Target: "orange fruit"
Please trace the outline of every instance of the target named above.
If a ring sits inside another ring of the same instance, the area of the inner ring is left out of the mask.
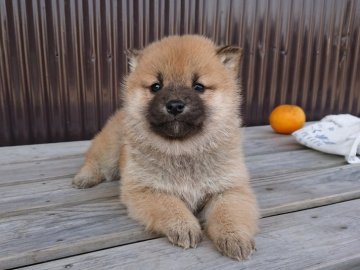
[[[298,106],[294,105],[290,105],[284,104],[285,105],[280,105],[275,108],[271,113],[269,119],[270,124],[274,131],[281,134],[290,134],[304,126],[306,120],[306,116],[302,108]]]

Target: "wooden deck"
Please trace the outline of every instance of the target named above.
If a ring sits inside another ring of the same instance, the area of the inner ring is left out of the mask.
[[[260,222],[261,231],[257,238],[257,250],[249,261],[239,262],[221,256],[214,248],[210,241],[206,239],[195,249],[185,250],[170,244],[166,239],[145,233],[143,227],[126,216],[126,210],[118,201],[118,181],[108,182],[87,190],[72,189],[71,180],[82,164],[84,152],[89,145],[88,141],[0,148],[0,268],[4,269],[25,266],[25,269],[267,269],[360,269],[360,165],[346,165],[344,158],[320,153],[298,145],[292,137],[274,134],[269,127],[245,128],[245,142],[246,160],[252,176],[252,185],[257,195],[263,217]]]

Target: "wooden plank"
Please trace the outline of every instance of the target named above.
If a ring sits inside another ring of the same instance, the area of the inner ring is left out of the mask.
[[[249,261],[238,262],[221,256],[214,248],[211,242],[207,240],[203,241],[196,249],[185,250],[171,245],[163,238],[123,246],[59,260],[24,268],[28,270],[59,269],[154,269],[247,269],[293,269],[348,269],[352,266],[358,267],[360,263],[360,236],[359,232],[360,220],[360,200],[351,201],[267,218],[261,220],[261,232],[257,237],[257,250]]]
[[[0,147],[0,165],[7,164],[34,161],[50,159],[54,159],[75,156],[83,155],[86,150],[90,145],[90,141],[76,141],[72,142],[52,143],[44,144],[26,145],[20,146]]]
[[[260,139],[253,139],[251,138],[247,139],[243,145],[245,155],[248,156],[261,155],[273,153],[287,152],[292,151],[308,149],[302,145],[296,142],[294,137],[290,136],[284,136],[286,135],[272,138]]]
[[[20,163],[16,163],[1,165],[0,170],[0,186],[4,186],[20,184],[32,182],[37,182],[67,177],[73,177],[80,168],[84,160],[83,156],[68,157],[64,159],[47,160],[43,160]]]
[[[27,166],[17,170],[11,175],[9,170],[10,177],[27,177],[32,177],[30,180],[34,179],[34,182],[27,180],[16,182],[18,185],[11,185],[13,182],[8,183],[2,187],[0,183],[0,194],[2,194],[0,201],[0,216],[15,214],[10,212],[27,211],[31,209],[50,207],[62,204],[77,203],[94,199],[116,196],[118,183],[104,183],[94,188],[87,190],[78,190],[71,187],[71,179],[77,169],[73,167],[76,162],[72,159],[66,159],[70,168],[66,168],[62,162],[61,166],[53,167],[51,165],[45,166],[41,163],[51,163],[54,161],[43,161],[39,162],[37,169]],[[304,179],[308,178],[313,179],[318,179],[319,184],[324,179],[335,184],[327,185],[323,192],[312,192],[315,194],[314,198],[320,197],[322,201],[325,193],[330,196],[340,193],[344,194],[347,192],[352,191],[345,199],[349,199],[349,195],[353,196],[357,196],[358,192],[357,185],[354,186],[353,179],[359,179],[360,170],[358,165],[348,165],[332,167],[324,170],[316,170],[312,169],[308,171],[299,170],[298,165],[304,165],[309,164],[309,159],[305,158],[305,162],[292,162],[288,165],[279,165],[280,161],[275,160],[276,155],[263,155],[262,159],[254,158],[253,162],[248,162],[252,176],[252,183],[255,187],[259,185],[268,184],[270,186],[264,188],[264,194],[270,194],[280,196],[276,192],[280,189],[283,193],[281,197],[285,199],[287,194],[292,194],[290,198],[288,207],[292,208],[292,202],[297,204],[300,199],[308,199],[309,195],[302,198],[298,196],[296,201],[294,195],[288,190],[294,190],[298,192],[304,189]],[[69,174],[71,177],[63,177],[51,179],[48,176],[43,170],[52,174],[56,173],[61,174]],[[275,189],[272,185],[281,182],[292,181],[298,179],[300,186],[296,182],[281,186]],[[310,180],[310,183],[305,184],[312,189],[307,192],[311,195],[312,191],[317,190],[314,184],[318,182]],[[338,182],[335,176],[345,180],[341,185],[337,185]],[[277,205],[270,205],[276,208],[285,203],[284,200]],[[311,165],[315,164],[315,168],[321,166],[317,163],[310,162]],[[285,174],[280,175],[275,175],[278,170]],[[301,156],[296,156],[297,160],[301,160]],[[39,178],[41,173],[45,179]],[[319,154],[315,152],[308,152],[312,154]],[[285,162],[290,159],[283,158]],[[32,171],[35,175],[31,175]],[[286,172],[294,172],[290,174]],[[267,207],[271,206],[267,203]]]
[[[89,146],[91,141],[74,141],[72,142],[66,142],[28,145],[5,147],[0,147],[0,165],[6,164],[53,159],[83,155]],[[243,131],[246,144],[244,146],[248,155],[251,155],[253,151],[257,152],[262,145],[260,145],[262,140],[267,141],[273,139],[275,140],[269,145],[265,143],[266,150],[270,146],[275,145],[277,150],[278,151],[291,150],[298,147],[303,148],[301,145],[297,144],[292,136],[276,134],[271,130],[270,126],[258,126],[260,127],[243,128]],[[290,146],[291,143],[295,143]]]
[[[262,155],[246,156],[246,162],[253,179],[284,174],[288,173],[332,167],[346,164],[343,157],[321,153],[316,151],[306,149],[295,151],[267,153]],[[0,186],[26,183],[30,181],[34,182],[74,176],[81,166],[83,162],[83,156],[77,157],[69,157],[64,159],[48,160],[43,160],[20,163],[2,165],[0,169]]]
[[[291,137],[291,135],[286,135],[275,133],[270,126],[271,125],[262,125],[264,126],[260,126],[244,127],[242,128],[245,138],[254,140],[255,139],[261,139],[278,138],[282,138]],[[305,123],[305,127],[306,126],[316,123],[315,121],[310,121]]]
[[[275,133],[269,125],[263,125],[263,126],[243,127],[242,130],[245,138],[248,139],[265,139],[274,138],[289,137],[289,135],[286,135]]]
[[[275,152],[264,155],[249,156],[245,158],[247,166],[251,174],[251,178],[257,181],[256,179],[261,179],[266,177],[283,175],[285,174],[320,169],[329,168],[346,164],[345,159],[342,157],[326,154],[311,150],[299,150],[297,151],[281,152],[279,153]]]
[[[282,213],[306,208],[312,206],[317,206],[360,197],[360,165],[346,165],[322,170],[313,170],[305,172],[299,172],[277,176],[272,176],[256,179],[252,179],[252,185],[257,194],[260,205],[264,212],[268,215]],[[28,183],[11,186],[0,187],[0,218],[30,212],[30,211],[57,207],[63,205],[78,204],[88,201],[107,198],[112,198],[118,196],[118,187],[119,183],[116,181],[103,183],[90,189],[82,190],[76,189],[71,186],[71,178],[61,178],[56,180]]]
[[[38,210],[47,209],[51,209],[63,205],[73,205],[80,204],[84,202],[92,201],[100,199],[112,199],[118,196],[119,182],[117,181],[101,183],[102,184],[90,189],[79,189],[73,188],[71,184],[72,178],[63,178],[50,181],[35,182],[12,186],[0,187],[0,192],[1,196],[0,201],[0,218],[28,213]]]
[[[142,226],[128,218],[124,207],[116,199],[102,201],[100,200],[73,206],[63,206],[58,208],[45,210],[1,219],[0,226],[1,235],[0,242],[0,269],[20,266],[71,255],[75,254],[137,241],[154,237],[145,233]]]
[[[0,235],[4,236],[4,240],[0,237],[0,257],[3,263],[32,263],[118,245],[151,238],[154,236],[144,235],[143,228],[136,223],[128,220],[130,228],[135,225],[140,226],[133,230],[125,226],[118,227],[114,225],[117,230],[101,231],[101,225],[97,218],[98,212],[94,211],[93,216],[85,211],[86,221],[91,224],[95,224],[97,229],[84,225],[78,230],[72,229],[59,241],[48,242],[43,238],[52,235],[57,237],[62,235],[58,232],[58,228],[73,228],[73,223],[82,223],[83,215],[77,213],[65,220],[56,220],[52,211],[63,213],[72,212],[72,209],[89,209],[89,205],[107,210],[109,220],[118,223],[119,213],[125,210],[114,197],[118,193],[117,182],[105,183],[89,190],[77,190],[72,188],[70,184],[71,178],[76,172],[82,163],[82,156],[52,156],[29,162],[18,162],[14,164],[4,164],[0,168]],[[292,136],[283,136],[270,138],[274,133],[267,133],[264,139],[256,139],[257,132],[253,141],[259,145],[247,159],[256,192],[258,196],[264,215],[272,215],[355,198],[359,198],[359,189],[353,179],[360,179],[358,167],[345,165],[342,157],[328,155],[309,150],[301,150],[294,146]],[[268,151],[272,152],[270,147],[275,140],[280,137],[279,148],[287,141],[288,145],[276,154],[261,154]],[[13,229],[13,222],[26,225],[9,233],[9,228]],[[92,235],[82,235],[81,230],[88,230]],[[37,218],[41,223],[35,223],[33,217]],[[35,229],[42,224],[43,230]],[[41,213],[48,213],[50,216],[42,216]],[[35,238],[29,238],[35,231]],[[344,179],[342,184],[338,179]],[[130,235],[135,237],[125,238]],[[25,249],[21,249],[25,245]]]
[[[126,217],[126,210],[113,195],[117,193],[117,182],[104,183],[89,190],[80,190],[71,188],[67,179],[50,181],[46,189],[41,185],[32,187],[29,185],[19,188],[19,195],[16,194],[17,190],[10,190],[3,193],[5,197],[0,199],[0,209],[3,209],[0,228],[0,253],[1,263],[14,267],[68,256],[87,251],[91,251],[151,238],[154,236],[144,234],[143,227]],[[263,216],[273,215],[356,198],[360,198],[359,166],[344,166],[342,167],[310,172],[303,176],[299,174],[283,176],[283,179],[272,178],[268,179],[264,178],[264,183],[258,182],[254,183],[254,188],[257,195]],[[36,188],[43,188],[43,192],[37,193]],[[7,208],[16,212],[6,212]],[[52,188],[52,183],[57,184]]]
[[[5,156],[9,156],[9,161],[12,160],[12,163],[4,162],[0,168],[0,185],[11,185],[19,183],[23,183],[29,181],[42,181],[48,179],[53,179],[73,176],[79,169],[83,161],[83,154],[89,142],[81,141],[77,146],[77,142],[71,143],[63,143],[44,145],[9,147],[0,148],[0,153],[3,160]],[[287,136],[287,142],[282,140],[266,141],[254,141],[251,146],[247,147],[250,154],[252,153],[261,152],[261,154],[272,152],[274,151],[269,149],[273,145],[278,145],[278,149],[283,151],[296,149],[298,145],[292,143],[293,138]],[[15,154],[11,154],[10,148],[15,150]],[[23,154],[20,155],[22,147],[24,149]],[[76,150],[70,150],[74,148]],[[60,149],[66,149],[63,151]]]
[[[257,195],[258,201],[261,208],[263,216],[275,215],[335,203],[360,198],[360,165],[350,166],[352,165],[345,165],[339,167],[329,168],[322,170],[313,170],[313,171],[282,175],[281,177],[270,177],[257,180],[252,183],[254,190]]]

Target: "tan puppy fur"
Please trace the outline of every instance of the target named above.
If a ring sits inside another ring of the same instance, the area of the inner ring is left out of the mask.
[[[242,137],[240,128],[241,122],[239,115],[240,94],[237,79],[237,69],[241,53],[240,49],[230,46],[218,48],[208,39],[200,36],[172,36],[150,45],[141,51],[129,52],[131,74],[126,78],[123,92],[125,105],[108,122],[104,128],[95,138],[86,155],[85,163],[73,181],[74,185],[80,188],[92,187],[104,180],[113,180],[121,171],[121,200],[127,206],[129,215],[146,226],[148,230],[166,235],[171,242],[185,248],[194,247],[201,241],[202,232],[199,219],[204,221],[206,232],[219,251],[225,255],[237,259],[246,259],[254,248],[254,238],[257,228],[258,211],[255,198],[249,184],[249,177],[244,161],[241,143]]]

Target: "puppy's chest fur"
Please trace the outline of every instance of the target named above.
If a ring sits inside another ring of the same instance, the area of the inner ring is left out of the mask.
[[[170,156],[158,154],[149,151],[141,151],[138,149],[132,149],[127,153],[130,155],[127,170],[140,185],[150,187],[156,190],[172,194],[180,198],[194,211],[198,210],[207,199],[212,195],[221,192],[226,189],[233,186],[239,174],[236,163],[237,159],[234,155],[234,150],[226,151],[216,151],[209,153],[203,153],[199,154],[194,157],[185,155],[181,156]]]

